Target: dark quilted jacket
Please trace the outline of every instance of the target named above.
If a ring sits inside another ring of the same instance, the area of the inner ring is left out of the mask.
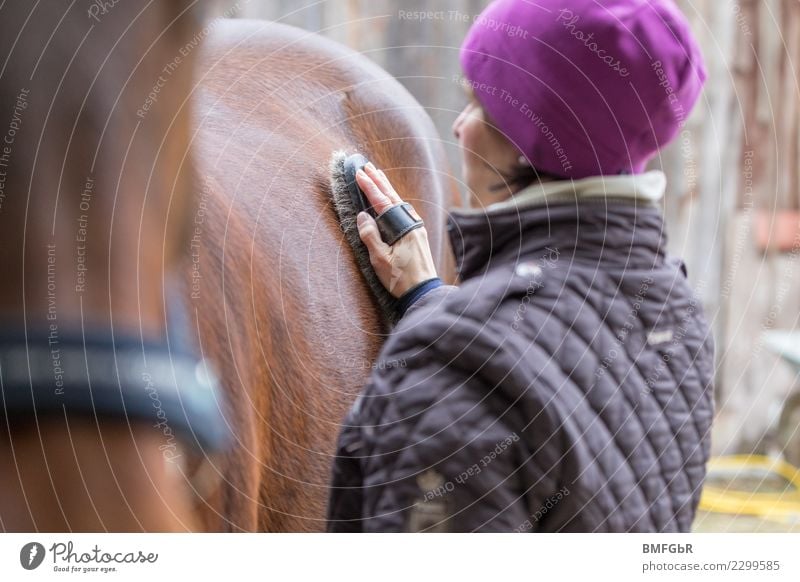
[[[444,287],[428,295],[406,315],[384,347],[374,374],[345,421],[335,462],[328,514],[331,531],[689,531],[704,480],[713,410],[713,348],[711,336],[679,262],[666,256],[661,213],[655,208],[603,201],[455,215],[449,224],[463,284],[458,288]]]

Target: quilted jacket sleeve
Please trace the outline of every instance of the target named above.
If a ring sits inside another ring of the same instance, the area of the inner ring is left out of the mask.
[[[441,287],[423,307],[405,316],[384,347],[373,374],[345,420],[338,444],[328,511],[329,531],[535,531],[540,528],[535,516],[558,489],[560,463],[546,454],[557,448],[541,446],[558,431],[531,386],[531,377],[516,371],[521,354],[502,348],[507,325],[495,325],[463,315],[449,307],[459,300],[455,288]]]
[[[373,385],[364,393],[367,399],[371,393],[385,394],[361,409],[361,436],[364,446],[360,466],[363,487],[360,500],[364,531],[528,531],[530,494],[521,483],[529,482],[531,467],[521,445],[521,436],[490,408],[491,389],[475,377],[471,378],[454,367],[431,361],[428,365],[404,372],[396,370],[373,376]]]
[[[447,285],[442,285],[442,286],[435,288],[424,295],[411,304],[405,312],[406,317],[410,316],[413,313],[425,309],[435,308],[445,300],[446,300],[449,295],[457,290],[457,286]]]

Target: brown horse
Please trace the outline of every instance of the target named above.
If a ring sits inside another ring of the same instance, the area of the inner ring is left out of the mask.
[[[0,2],[0,266],[4,279],[0,289],[2,403],[0,411],[0,529],[7,531],[97,531],[186,530],[198,526],[191,493],[178,463],[176,439],[147,420],[147,399],[143,416],[126,416],[112,400],[105,411],[99,386],[118,374],[133,401],[147,395],[144,378],[130,382],[118,341],[165,343],[166,338],[165,295],[170,276],[178,267],[187,233],[192,189],[190,167],[182,164],[189,145],[190,117],[184,103],[191,90],[194,54],[186,54],[180,66],[167,73],[163,68],[190,45],[204,24],[193,0],[148,3],[122,2],[88,11],[85,3]],[[37,414],[22,414],[9,403],[27,392],[28,405],[35,385]],[[29,348],[36,333],[50,345],[45,362]],[[84,366],[94,382],[76,385]],[[86,340],[88,348],[75,359],[75,350]],[[59,408],[42,411],[41,404],[57,402]],[[108,376],[96,373],[102,357]],[[148,96],[157,90],[157,106]],[[136,114],[152,104],[147,115]]]
[[[7,531],[253,530],[321,530],[331,453],[342,415],[371,370],[385,328],[340,233],[330,202],[328,160],[333,149],[361,150],[382,167],[427,220],[434,251],[445,277],[452,274],[443,231],[444,206],[448,203],[447,169],[429,118],[397,83],[357,54],[290,28],[242,22],[205,26],[191,0],[164,3],[118,3],[91,11],[71,7],[64,12],[16,1],[0,8],[0,80],[0,250],[0,263],[7,278],[0,288],[2,332],[23,347],[35,329],[62,343],[92,335],[111,346],[119,337],[165,344],[173,326],[166,307],[173,273],[186,273],[182,302],[188,305],[194,343],[217,363],[230,404],[227,421],[236,441],[225,456],[195,456],[147,417],[68,410],[20,416],[4,414],[0,450],[0,528]],[[62,352],[51,347],[47,363],[33,358],[11,370],[6,348],[0,350],[0,377],[48,375],[57,394],[62,362]],[[199,87],[192,84],[193,62],[210,30]],[[77,400],[96,397],[96,386],[72,386],[68,395]],[[199,181],[194,182],[190,139],[201,161]],[[194,132],[191,128],[188,103],[198,103]],[[4,407],[13,387],[3,384]]]
[[[192,266],[186,285],[204,352],[216,362],[233,407],[229,418],[237,439],[233,452],[214,466],[225,484],[206,506],[204,523],[211,530],[313,531],[322,529],[332,453],[343,415],[372,370],[386,328],[343,237],[332,206],[328,165],[333,150],[361,151],[386,172],[401,194],[414,204],[427,223],[434,256],[444,278],[454,278],[445,229],[445,209],[455,198],[442,146],[428,115],[400,84],[361,55],[305,31],[267,22],[225,21],[214,27],[203,50],[196,101],[195,148],[202,185],[191,242]]]

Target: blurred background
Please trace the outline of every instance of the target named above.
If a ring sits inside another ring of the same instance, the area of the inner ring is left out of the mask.
[[[800,465],[800,398],[796,394],[800,356],[797,326],[800,309],[800,82],[800,2],[793,0],[678,0],[704,49],[709,76],[704,95],[677,140],[651,163],[666,172],[669,186],[664,206],[672,252],[685,259],[691,280],[711,322],[717,342],[717,417],[713,438],[713,454],[728,459],[712,466],[708,495],[696,525],[697,530],[795,530],[800,522],[800,502],[794,498],[800,480],[793,467]],[[402,4],[388,0],[273,0],[265,2],[241,0],[228,6],[228,17],[268,19],[294,25],[343,43],[366,55],[400,80],[427,110],[437,126],[456,176],[460,169],[457,146],[450,127],[466,101],[459,81],[458,48],[472,21],[489,2],[482,0],[405,0]],[[728,496],[713,500],[715,483]],[[732,502],[729,492],[741,489],[743,498]],[[416,11],[434,14],[424,18],[408,16]],[[765,457],[729,457],[735,454],[759,454]]]

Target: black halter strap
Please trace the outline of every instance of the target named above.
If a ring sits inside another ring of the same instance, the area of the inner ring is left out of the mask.
[[[22,338],[4,333],[0,338],[0,419],[5,420],[56,414],[84,414],[89,416],[118,418],[123,421],[147,423],[167,438],[173,436],[202,454],[221,450],[231,439],[224,416],[219,384],[208,362],[176,348],[174,344],[142,342],[140,338],[113,338],[106,335],[78,336],[42,331]]]

